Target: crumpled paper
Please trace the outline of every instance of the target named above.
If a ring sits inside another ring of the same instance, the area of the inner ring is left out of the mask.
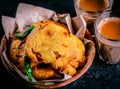
[[[87,70],[90,66],[91,65],[95,55],[95,49],[93,41],[84,38],[86,30],[86,23],[83,18],[82,16],[78,17],[79,16],[71,18],[69,13],[61,14],[59,14],[51,10],[45,8],[32,5],[24,3],[20,3],[18,6],[15,17],[2,16],[2,23],[5,34],[4,38],[1,42],[1,48],[0,46],[1,56],[2,60],[5,66],[8,70],[9,71],[14,75],[14,74],[18,75],[17,77],[20,77],[20,79],[30,82],[26,76],[19,70],[17,68],[9,59],[9,58],[6,52],[7,50],[6,46],[7,42],[8,40],[9,42],[9,38],[17,29],[17,31],[22,32],[24,27],[30,25],[34,22],[39,21],[50,19],[56,21],[58,21],[67,25],[68,28],[70,33],[74,34],[83,41],[86,47],[86,55],[87,61],[85,67],[78,72],[75,77],[67,76],[64,77],[64,79],[58,80],[50,80],[34,81],[35,82],[40,84],[42,84],[40,86],[38,85],[35,84],[35,87],[39,88],[43,87],[42,85],[49,85],[53,85],[53,87],[51,88],[56,87],[56,85],[54,87],[54,85],[56,81],[57,82],[60,82],[65,81],[61,84],[58,84],[58,86],[63,86],[73,81],[74,81],[87,71]]]

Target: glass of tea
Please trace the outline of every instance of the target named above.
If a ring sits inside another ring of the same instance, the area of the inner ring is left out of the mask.
[[[117,11],[109,11],[102,13],[95,21],[94,25],[95,33],[97,47],[98,53],[100,57],[100,59],[101,59],[107,63],[111,64],[115,64],[120,62],[120,13],[119,15],[115,12]]]
[[[74,0],[74,4],[77,16],[78,15],[83,15],[83,16],[87,22],[88,24],[92,22],[103,12],[107,10],[111,10],[113,4],[113,0]]]

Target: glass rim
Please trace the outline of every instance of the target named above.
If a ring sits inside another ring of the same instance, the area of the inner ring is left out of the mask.
[[[74,2],[75,8],[78,10],[80,10],[87,13],[93,14],[97,14],[101,13],[105,11],[111,10],[114,0],[108,0],[110,4],[109,5],[106,9],[96,12],[94,12],[86,11],[77,5],[78,1],[79,0],[73,0]]]
[[[108,45],[111,45],[111,46],[120,46],[120,40],[111,40],[104,37],[100,33],[97,28],[98,25],[102,20],[98,21],[101,17],[104,16],[105,14],[110,14],[112,11],[107,11],[101,14],[96,19],[94,23],[95,35],[96,37],[99,38],[100,41],[103,43]],[[108,19],[109,17],[107,17]],[[116,18],[118,18],[117,16]],[[103,19],[105,19],[103,18]],[[106,18],[106,17],[105,17]],[[97,24],[98,23],[98,24]]]

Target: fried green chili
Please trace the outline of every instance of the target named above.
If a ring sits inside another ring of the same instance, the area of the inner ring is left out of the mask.
[[[29,26],[23,34],[19,36],[17,32],[15,35],[15,37],[18,39],[22,39],[28,35],[35,27],[36,26],[30,26],[30,28]]]
[[[33,80],[32,71],[30,65],[30,61],[28,57],[26,55],[24,58],[24,66],[25,72],[28,77],[28,78],[31,82]]]

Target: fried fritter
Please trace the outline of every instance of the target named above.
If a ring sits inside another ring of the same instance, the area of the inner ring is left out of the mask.
[[[24,58],[25,54],[24,45],[25,40],[13,39],[10,47],[10,56],[12,61],[17,65],[18,69],[20,69],[24,74]]]
[[[43,65],[47,67],[43,67],[38,65],[33,67],[32,69],[32,73],[33,77],[37,80],[46,79],[60,79],[64,77],[64,75],[59,73],[58,71],[53,68],[51,67],[53,66],[48,65],[50,66],[46,66],[45,64]]]
[[[59,70],[59,72],[71,75],[72,77],[75,73],[76,75],[76,69],[80,64],[80,63],[84,62],[83,56],[84,58],[85,54],[85,49],[84,45],[81,40],[80,40],[75,36],[73,34],[69,34],[67,27],[62,24],[62,26],[60,23],[53,21],[48,20],[49,22],[49,24],[45,25],[44,26],[42,29],[37,25],[39,27],[30,33],[30,34],[27,38],[25,46],[27,55],[30,57],[32,62],[35,63],[43,63],[41,62],[48,64],[46,63],[51,63],[53,67],[54,68],[58,70]],[[39,24],[41,24],[40,22]]]
[[[76,68],[78,68],[80,64],[81,63],[85,61],[86,60],[82,58],[85,56],[85,48],[83,43],[81,42],[83,41],[81,41],[73,35],[71,33],[70,36],[65,39],[61,42],[60,41],[61,45],[59,46],[64,45],[65,49],[64,47],[64,51],[60,49],[58,49],[58,53],[62,56],[60,58],[53,62],[52,63],[53,68],[58,69],[60,72],[71,75],[72,77],[75,73],[76,75]]]
[[[51,22],[43,28],[41,30],[41,26],[39,29],[39,26],[31,32],[27,38],[25,46],[26,46],[25,49],[26,47],[26,51],[28,55],[34,63],[35,61],[38,62],[51,63],[56,60],[56,56],[55,52],[58,51],[55,49],[60,48],[59,45],[60,45],[59,43],[64,39],[65,39],[68,34],[68,29],[64,26],[60,26],[62,25],[57,22],[55,22],[48,20],[46,20]]]
[[[22,42],[21,40],[17,39],[15,40],[13,40],[10,47],[10,55],[12,59],[12,61],[17,62],[18,62],[18,57],[17,56],[19,52],[19,48]]]

